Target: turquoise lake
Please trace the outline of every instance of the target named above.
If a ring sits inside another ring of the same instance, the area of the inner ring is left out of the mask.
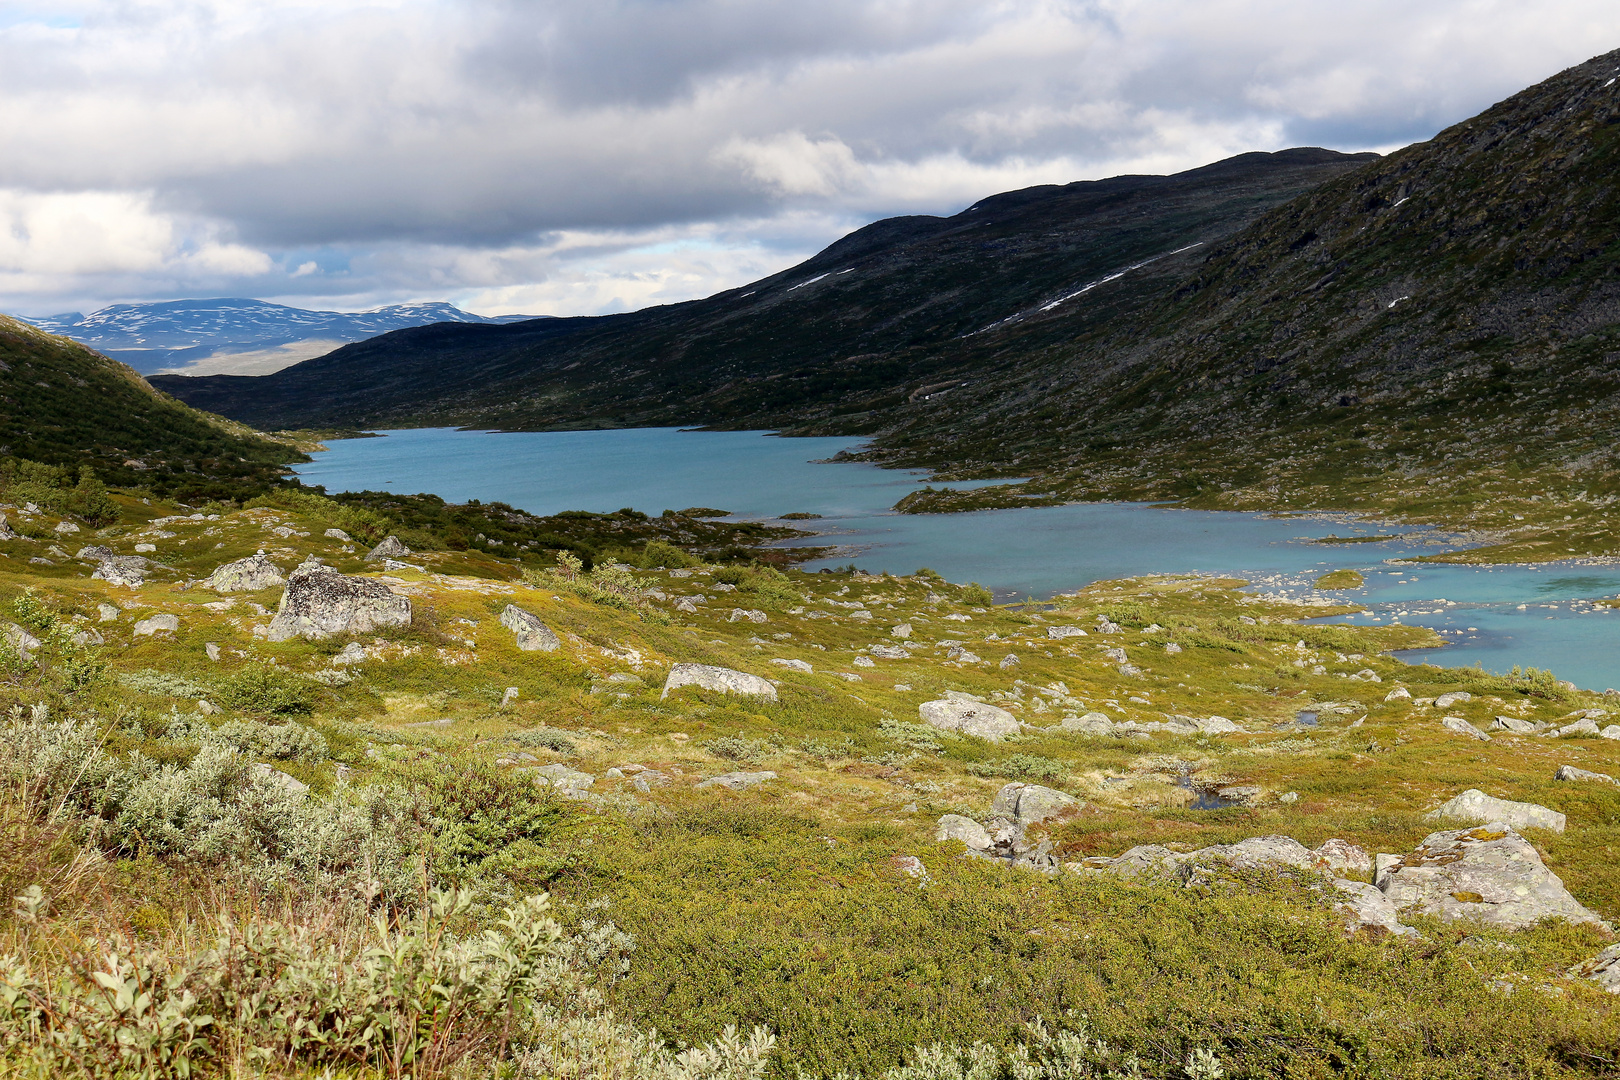
[[[1406,655],[1407,660],[1506,671],[1514,665],[1543,667],[1588,689],[1620,685],[1620,616],[1588,602],[1620,593],[1620,564],[1480,567],[1388,562],[1462,547],[1457,537],[1431,531],[1381,526],[1336,515],[1268,517],[1260,514],[1189,511],[1115,502],[939,515],[901,515],[888,508],[927,482],[925,474],[819,460],[863,444],[859,438],[780,438],[757,432],[694,432],[665,428],[584,432],[498,433],[436,429],[395,430],[380,438],[335,441],[298,471],[302,481],[335,490],[431,492],[451,501],[501,501],[539,515],[577,509],[604,512],[630,507],[650,514],[702,505],[757,519],[795,512],[822,514],[808,543],[840,546],[838,555],[806,566],[855,564],[867,570],[907,573],[926,565],[954,581],[979,581],[1004,598],[1027,595],[1042,598],[1098,580],[1154,573],[1208,572],[1246,577],[1258,592],[1305,597],[1315,576],[1328,569],[1357,568],[1368,577],[1365,589],[1335,595],[1369,606],[1367,612],[1341,620],[1364,624],[1398,622],[1434,627],[1452,644]],[[1314,541],[1332,535],[1389,538],[1345,546]],[[974,482],[934,486],[978,487]]]

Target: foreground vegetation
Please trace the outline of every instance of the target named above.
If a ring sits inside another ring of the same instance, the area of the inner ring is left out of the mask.
[[[1576,898],[1609,919],[1620,914],[1620,787],[1553,782],[1559,765],[1620,773],[1620,742],[1591,736],[1463,738],[1441,726],[1433,697],[1465,689],[1473,698],[1442,710],[1484,727],[1494,715],[1549,722],[1613,704],[1534,671],[1513,676],[1400,664],[1387,651],[1438,644],[1426,629],[1300,624],[1327,611],[1255,599],[1230,580],[1177,576],[1098,584],[1047,604],[1005,606],[923,570],[904,579],[708,563],[660,540],[622,549],[623,562],[438,548],[382,572],[330,529],[360,530],[356,506],[315,496],[205,515],[112,493],[120,521],[74,538],[125,552],[152,543],[150,583],[132,590],[90,578],[47,512],[27,522],[42,538],[0,541],[0,618],[39,642],[4,659],[0,884],[15,905],[0,921],[0,1022],[8,1068],[38,1075],[486,1075],[753,1078],[768,1075],[1019,1076],[1608,1076],[1620,1051],[1616,999],[1566,972],[1607,943],[1603,931],[1554,922],[1518,932],[1417,919],[1418,939],[1351,933],[1311,874],[1241,873],[1197,889],[1006,869],[934,840],[934,819],[949,812],[987,821],[992,797],[1010,779],[1036,780],[1081,798],[1084,809],[1035,829],[1063,864],[1152,842],[1183,850],[1273,833],[1405,853],[1435,827],[1423,814],[1468,786],[1562,810],[1568,831],[1528,834]],[[383,580],[414,602],[413,626],[360,639],[269,643],[260,632],[281,590],[220,595],[200,581],[219,564],[263,549],[286,571],[309,556]],[[952,691],[989,699],[1031,726],[998,744],[919,724],[917,705]],[[772,678],[777,701],[660,687],[674,662],[713,663]],[[1094,710],[1120,722],[1224,715],[1242,734],[1082,734],[1058,722]],[[497,618],[509,603],[539,615],[562,642],[555,652],[521,652]],[[699,782],[736,772],[775,774],[736,791]],[[179,630],[137,635],[136,622],[174,614]],[[1215,811],[1195,807],[1221,789],[1244,793]],[[1048,637],[1055,626],[1085,626],[1088,636]],[[1136,675],[1103,650],[1124,649]]]

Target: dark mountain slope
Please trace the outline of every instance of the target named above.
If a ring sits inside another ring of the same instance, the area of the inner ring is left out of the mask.
[[[952,218],[910,217],[882,221],[851,234],[801,265],[752,285],[700,301],[596,319],[561,319],[499,327],[442,325],[392,333],[261,378],[156,378],[153,383],[197,405],[264,427],[456,423],[528,428],[688,423],[734,426],[830,423],[842,430],[871,430],[878,417],[940,381],[961,362],[962,341],[1129,266],[1228,236],[1261,213],[1371,158],[1306,149],[1243,156],[1176,176],[1130,176],[994,195]],[[1173,260],[1108,291],[1108,303],[1066,304],[1048,319],[1105,320],[1168,291],[1189,267]],[[987,336],[998,341],[1008,333],[1004,325]]]
[[[0,455],[57,465],[91,465],[108,483],[190,498],[231,495],[243,491],[256,491],[275,481],[286,462],[308,459],[287,444],[268,440],[239,424],[202,413],[150,387],[133,370],[65,338],[54,336],[11,318],[0,316]]]

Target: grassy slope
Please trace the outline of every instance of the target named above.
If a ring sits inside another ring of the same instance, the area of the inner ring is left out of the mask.
[[[605,910],[638,938],[629,977],[610,994],[621,1013],[680,1038],[709,1038],[726,1022],[767,1023],[780,1034],[780,1072],[883,1068],[919,1042],[1008,1039],[1025,1019],[1087,1012],[1101,1035],[1143,1057],[1150,1075],[1176,1075],[1189,1046],[1214,1046],[1237,1074],[1486,1076],[1583,1074],[1620,1043],[1617,1002],[1562,975],[1603,943],[1592,931],[1553,927],[1518,933],[1425,924],[1421,943],[1346,938],[1314,893],[1260,878],[1222,893],[1024,875],[966,861],[931,837],[942,812],[984,813],[1003,778],[983,775],[1019,755],[1046,760],[1087,809],[1049,830],[1065,861],[1154,841],[1187,848],[1282,832],[1310,845],[1338,835],[1374,851],[1408,851],[1431,827],[1420,814],[1467,786],[1567,812],[1569,832],[1532,838],[1578,898],[1612,919],[1620,916],[1620,884],[1613,871],[1620,793],[1605,785],[1552,783],[1558,764],[1620,773],[1620,743],[1596,738],[1464,740],[1445,731],[1426,700],[1445,690],[1471,689],[1474,701],[1451,710],[1481,725],[1496,713],[1550,720],[1609,700],[1461,670],[1402,666],[1381,651],[1436,642],[1422,629],[1301,626],[1293,618],[1323,613],[1245,599],[1226,581],[1190,577],[1098,584],[1044,612],[971,606],[939,579],[789,574],[800,599],[773,606],[766,625],[726,620],[731,608],[763,603],[745,593],[715,591],[712,576],[645,575],[669,595],[706,593],[700,612],[663,624],[589,602],[558,585],[534,589],[514,580],[515,567],[477,552],[419,554],[430,572],[388,576],[417,606],[413,629],[387,635],[350,685],[318,689],[311,725],[329,735],[334,761],[276,765],[327,792],[341,763],[363,785],[436,761],[458,769],[512,755],[518,732],[561,728],[573,751],[523,750],[593,773],[601,805],[576,805],[541,847],[490,865],[477,880],[494,896],[550,887],[576,920]],[[148,538],[171,570],[138,591],[111,588],[67,569],[32,567],[28,541],[1,544],[0,597],[30,585],[59,609],[95,618],[99,601],[123,608],[101,653],[115,672],[160,671],[212,686],[256,660],[296,673],[321,671],[342,642],[268,644],[250,632],[279,593],[230,597],[176,584],[264,546],[283,567],[315,552],[343,570],[365,572],[357,553],[322,535],[332,517],[256,508],[152,531],[131,520],[99,538],[121,552]],[[1047,729],[1001,745],[944,737],[939,752],[911,750],[879,727],[950,688],[989,696],[1037,725],[1089,707],[1141,721],[1172,713],[1231,716],[1254,734],[1214,737],[1093,738]],[[60,919],[145,927],[155,939],[217,893],[188,870],[149,859],[80,864],[65,850],[37,852],[0,875],[14,893],[51,865]],[[106,682],[56,708],[121,717],[108,728],[112,748],[182,762],[195,746],[163,738],[171,712],[194,704]],[[671,662],[722,663],[781,680],[779,704],[685,692],[661,701],[657,687]],[[509,601],[539,613],[565,641],[557,654],[520,654],[496,617]],[[853,665],[858,651],[904,619],[924,646],[916,660]],[[1239,781],[1262,789],[1254,807],[1194,812],[1181,773],[1201,787]],[[743,793],[694,789],[696,780],[735,768],[772,769],[779,779]],[[631,762],[663,770],[673,782],[641,796],[605,771]],[[1108,612],[1124,633],[1047,641],[1048,624],[1091,622]],[[133,637],[131,623],[161,610],[180,617],[176,636]],[[40,700],[33,673],[0,684],[0,706]],[[920,855],[933,883],[919,890],[889,859]],[[1100,652],[1120,645],[1147,674],[1125,679]],[[1303,705],[1333,702],[1317,729],[1287,723]],[[951,663],[943,648],[958,640],[986,660]],[[808,661],[813,675],[772,666],[776,657]],[[1383,702],[1394,684],[1410,686],[1415,702]],[[828,601],[864,603],[870,620]],[[636,674],[642,684],[609,683],[611,673]],[[520,690],[515,706],[498,707],[506,687]],[[204,642],[222,645],[222,661],[207,660]],[[1382,683],[1346,678],[1371,668]]]

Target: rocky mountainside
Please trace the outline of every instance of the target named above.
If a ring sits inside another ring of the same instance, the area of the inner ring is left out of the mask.
[[[466,312],[444,302],[395,305],[357,313],[310,310],[245,298],[215,298],[111,305],[89,315],[73,312],[31,320],[34,325],[51,333],[70,337],[146,373],[176,369],[217,354],[237,354],[305,343],[321,343],[321,351],[402,328],[441,323],[497,324],[528,319],[528,315],[485,317]]]
[[[439,325],[383,335],[263,378],[157,378],[155,384],[194,404],[264,427],[342,426],[465,423],[524,428],[702,423],[739,427],[821,424],[843,431],[873,431],[898,409],[941,392],[964,349],[978,343],[1063,339],[1169,293],[1208,247],[1280,204],[1372,158],[1298,148],[1274,154],[1248,154],[1174,176],[1135,176],[1028,189],[989,197],[951,218],[916,216],[884,220],[857,231],[796,268],[705,300],[601,318],[557,319],[511,326]]]
[[[238,423],[197,411],[154,389],[128,367],[63,337],[50,335],[17,320],[0,315],[0,455],[55,465],[91,465],[107,482],[191,498],[225,494],[272,483],[287,462],[307,459],[289,444],[268,440]]]

